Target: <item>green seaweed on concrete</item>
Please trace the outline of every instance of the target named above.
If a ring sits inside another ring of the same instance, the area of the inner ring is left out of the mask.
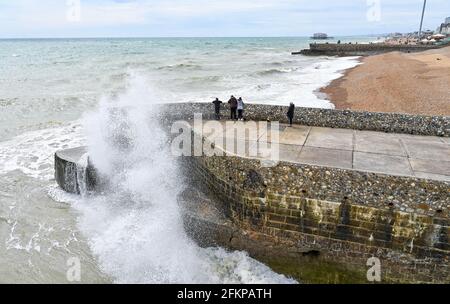
[[[366,270],[362,269],[359,271],[349,269],[343,265],[336,263],[325,261],[313,257],[311,258],[307,257],[303,259],[273,258],[265,258],[259,259],[277,272],[293,278],[304,284],[368,284],[366,276]]]

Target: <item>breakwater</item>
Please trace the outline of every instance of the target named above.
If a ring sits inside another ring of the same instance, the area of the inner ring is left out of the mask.
[[[207,195],[223,217],[223,221],[207,221],[200,212],[188,217],[189,226],[197,226],[189,233],[200,242],[208,235],[208,245],[215,244],[248,251],[251,255],[264,260],[282,259],[292,263],[309,259],[335,265],[344,265],[345,270],[364,276],[367,269],[367,260],[373,256],[381,260],[382,282],[450,282],[449,262],[450,252],[448,236],[450,232],[449,218],[450,202],[448,196],[450,186],[448,182],[413,177],[397,176],[324,166],[318,166],[281,161],[271,166],[266,166],[260,160],[231,154],[222,156],[180,157],[179,162],[186,170],[186,175],[193,188],[199,189]],[[57,181],[64,190],[75,192],[84,184],[95,190],[101,179],[90,166],[85,149],[80,148],[55,154],[55,164]],[[167,112],[160,119],[169,124],[175,120],[191,120],[195,113],[202,113],[206,119],[213,115],[212,105],[204,104],[166,105]],[[406,133],[425,132],[448,137],[448,133],[435,130],[448,130],[448,117],[436,117],[437,124],[425,128],[414,124],[415,120],[421,121],[422,117],[412,116],[404,122],[395,122],[394,117],[387,114],[393,126],[409,126],[398,129]],[[330,128],[337,123],[350,127],[357,122],[347,118],[360,113],[348,111],[346,120],[340,111],[311,109],[304,110],[317,115],[311,124],[323,124]],[[286,108],[258,105],[250,105],[247,111],[247,118],[261,120],[278,119],[283,122]],[[361,127],[371,128],[370,124],[366,122]],[[298,109],[299,115],[304,109]]]
[[[366,56],[392,52],[394,51],[410,53],[423,51],[433,49],[438,49],[447,45],[394,45],[382,43],[364,44],[348,44],[326,43],[322,43],[318,44],[314,43],[310,45],[309,49],[305,49],[298,52],[293,52],[292,55],[322,56]]]

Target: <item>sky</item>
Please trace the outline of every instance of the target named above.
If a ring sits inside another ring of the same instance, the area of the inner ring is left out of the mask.
[[[423,0],[13,0],[0,0],[0,38],[89,37],[221,37],[308,36],[316,32],[325,32],[332,36],[360,35],[418,31]],[[436,29],[450,14],[450,0],[428,0],[424,24],[425,29]]]

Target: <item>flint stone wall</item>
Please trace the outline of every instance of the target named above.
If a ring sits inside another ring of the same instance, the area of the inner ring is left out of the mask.
[[[191,175],[195,175],[199,186],[222,202],[223,212],[234,224],[252,235],[252,231],[272,240],[273,244],[285,244],[287,252],[295,253],[316,250],[328,261],[348,264],[363,270],[368,258],[374,256],[382,261],[384,277],[388,281],[407,282],[450,282],[450,247],[448,237],[450,233],[449,211],[450,201],[448,195],[450,188],[449,183],[428,181],[411,178],[397,177],[287,163],[281,163],[274,167],[262,167],[259,161],[232,157],[192,157],[184,159]]]
[[[360,112],[358,111],[325,109],[313,108],[303,108],[297,107],[295,112],[294,123],[310,126],[375,131],[418,135],[450,137],[450,117],[444,116],[429,116],[389,113]],[[167,104],[163,106],[164,111],[162,119],[167,122],[177,120],[186,120],[193,119],[195,113],[201,113],[204,119],[214,119],[214,107],[212,103],[181,103],[179,104]],[[289,106],[279,106],[256,104],[246,104],[244,116],[247,120],[264,121],[278,121],[282,123],[289,123],[286,114]],[[229,118],[229,108],[226,103],[222,108],[221,113],[222,117]]]

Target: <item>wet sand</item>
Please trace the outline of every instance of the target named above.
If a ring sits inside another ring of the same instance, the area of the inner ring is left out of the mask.
[[[439,115],[450,116],[450,47],[410,54],[396,52],[361,58],[362,64],[354,68],[347,70],[344,76],[334,81],[328,86],[319,91],[326,94],[329,100],[339,109],[349,109],[361,111],[382,112],[391,112],[430,115]]]

